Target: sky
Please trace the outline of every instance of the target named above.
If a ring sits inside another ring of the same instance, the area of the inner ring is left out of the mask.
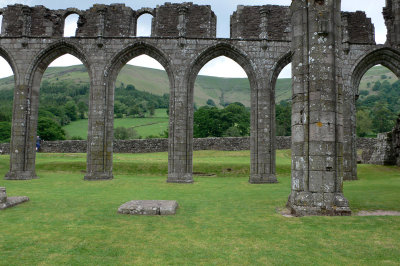
[[[19,3],[31,6],[38,5],[43,5],[51,9],[63,9],[73,7],[84,10],[88,9],[95,3],[102,4],[123,3],[135,10],[145,7],[154,8],[167,2],[179,3],[191,1],[189,0],[151,0],[141,1],[107,0],[24,0],[0,0],[0,8]],[[230,28],[230,15],[237,9],[237,5],[264,5],[268,4],[281,5],[290,5],[291,0],[192,0],[191,2],[201,5],[210,5],[217,17],[217,37],[222,38],[229,38]],[[384,43],[386,39],[386,29],[382,14],[382,9],[385,5],[385,0],[342,0],[342,11],[365,11],[375,25],[375,34],[376,42],[380,44]],[[241,67],[229,58],[224,57],[220,57],[212,60],[205,65],[199,74],[204,75],[224,77],[247,77],[245,73]],[[130,61],[128,64],[160,69],[164,69],[157,61],[147,56],[139,56]],[[139,17],[138,28],[138,36],[145,36],[149,34],[151,17],[150,15]],[[64,66],[82,64],[78,59],[70,55],[65,55],[52,62],[51,66]],[[0,78],[12,75],[12,70],[6,61],[0,56]],[[75,30],[77,17],[69,16],[66,22],[66,32],[73,37]],[[291,78],[291,67],[289,64],[280,74],[279,78]]]

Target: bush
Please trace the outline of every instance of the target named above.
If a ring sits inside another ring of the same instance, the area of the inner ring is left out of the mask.
[[[3,143],[10,142],[11,134],[11,123],[9,122],[0,122],[0,142]]]
[[[136,139],[139,137],[137,131],[132,128],[118,127],[114,129],[114,139],[123,140]]]
[[[61,125],[52,119],[47,117],[43,117],[38,119],[38,127],[37,131],[38,135],[43,140],[51,141],[58,140],[65,140],[65,132],[61,127]]]

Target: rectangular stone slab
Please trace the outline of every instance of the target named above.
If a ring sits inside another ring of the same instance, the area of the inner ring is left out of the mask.
[[[0,210],[2,210],[8,208],[13,207],[24,202],[29,201],[29,198],[25,196],[20,196],[18,197],[8,197],[6,202],[4,203],[0,203]]]
[[[124,214],[137,215],[174,215],[178,207],[178,203],[173,200],[133,200],[128,202],[127,202],[122,205],[118,208],[118,213]]]

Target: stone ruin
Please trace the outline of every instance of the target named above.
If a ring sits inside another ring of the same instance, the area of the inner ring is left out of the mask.
[[[25,196],[11,197],[7,197],[6,190],[6,188],[4,187],[0,187],[0,210],[1,210],[13,207],[22,203],[25,202],[29,201],[29,198]]]
[[[358,96],[358,86],[362,77],[368,69],[377,64],[381,64],[400,76],[400,0],[387,0],[383,13],[388,31],[387,44],[377,46],[374,40],[374,26],[364,12],[341,12],[341,0],[294,0],[290,7],[270,5],[240,6],[231,17],[231,38],[216,38],[216,16],[209,6],[188,3],[178,4],[166,3],[155,8],[132,9],[122,4],[96,5],[87,10],[74,9],[50,10],[43,6],[10,5],[0,10],[3,19],[0,41],[0,55],[8,61],[15,73],[15,84],[10,161],[10,169],[5,179],[20,180],[36,178],[35,163],[35,143],[37,126],[40,82],[45,70],[54,59],[68,53],[80,59],[87,68],[90,79],[90,98],[86,180],[101,180],[112,179],[113,127],[114,87],[119,71],[132,58],[145,54],[159,61],[166,71],[170,82],[170,113],[168,154],[168,183],[192,183],[193,121],[193,93],[195,80],[200,69],[209,61],[220,56],[226,56],[237,62],[247,73],[251,89],[251,133],[250,140],[251,160],[250,183],[277,183],[275,160],[275,86],[278,75],[285,66],[292,62],[293,83],[292,94],[292,185],[288,205],[295,215],[350,215],[349,205],[342,192],[342,181],[357,179],[357,162],[355,124],[355,102]],[[144,13],[153,15],[151,37],[136,37],[137,18]],[[79,14],[78,26],[75,37],[63,38],[65,18],[71,14]]]

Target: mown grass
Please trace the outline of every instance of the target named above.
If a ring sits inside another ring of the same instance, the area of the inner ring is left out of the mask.
[[[32,199],[28,203],[0,212],[0,265],[57,265],[61,264],[80,265],[166,265],[170,264],[199,265],[255,265],[266,264],[289,265],[396,265],[400,263],[400,217],[319,217],[285,218],[276,211],[284,207],[290,192],[290,151],[277,151],[278,184],[252,185],[248,183],[249,167],[249,151],[231,152],[201,151],[194,153],[194,171],[216,175],[209,177],[195,177],[195,184],[166,184],[167,153],[141,154],[114,154],[114,181],[92,182],[83,181],[86,155],[82,154],[37,154],[37,173],[40,179],[29,181],[0,181],[0,186],[6,186],[9,195],[26,195]],[[350,200],[353,211],[382,209],[400,211],[400,169],[396,167],[361,165],[359,169],[359,180],[344,183],[345,196]],[[118,206],[132,199],[173,199],[179,201],[180,207],[176,216],[158,217],[145,217],[120,215],[116,213]],[[8,169],[9,156],[1,155],[0,160],[0,174],[4,175]]]
[[[161,134],[168,129],[169,119],[165,109],[155,109],[155,115],[151,117],[139,118],[118,118],[114,119],[114,128],[118,127],[133,128],[135,129],[140,137],[145,138],[151,136],[157,136]],[[67,134],[68,138],[75,137],[79,137],[86,140],[88,132],[88,119],[83,119],[81,120],[74,121],[67,125],[63,127]]]

